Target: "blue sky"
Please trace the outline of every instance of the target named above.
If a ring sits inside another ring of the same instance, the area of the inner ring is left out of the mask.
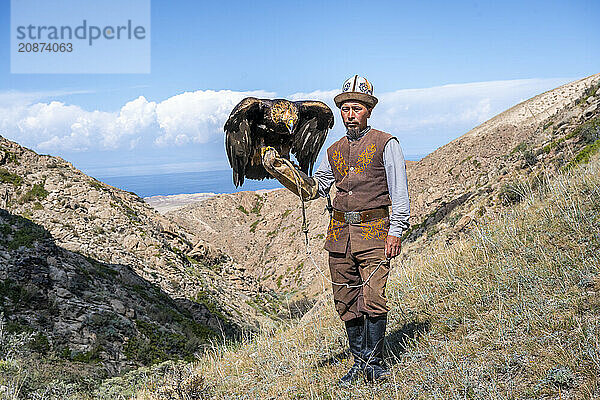
[[[373,112],[372,125],[398,136],[407,159],[425,155],[514,104],[566,82],[600,72],[600,1],[440,1],[418,2],[389,1],[301,2],[263,1],[151,1],[151,74],[10,74],[10,1],[2,0],[0,10],[0,134],[44,154],[58,155],[72,162],[78,168],[96,177],[228,169],[223,143],[222,125],[234,104],[246,96],[322,99],[334,107],[332,100],[346,78],[357,73],[370,79],[381,102]],[[344,133],[338,117],[327,143],[331,143]]]

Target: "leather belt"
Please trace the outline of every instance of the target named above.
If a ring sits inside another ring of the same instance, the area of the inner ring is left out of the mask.
[[[361,211],[348,212],[344,212],[334,209],[332,214],[332,218],[340,222],[343,222],[351,224],[356,224],[370,221],[386,217],[389,215],[388,208],[387,207],[383,208],[378,208]]]

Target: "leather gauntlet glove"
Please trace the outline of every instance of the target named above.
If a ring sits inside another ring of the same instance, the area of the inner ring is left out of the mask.
[[[262,162],[264,167],[271,176],[278,180],[281,184],[294,193],[299,196],[298,187],[302,193],[303,200],[312,200],[318,198],[318,184],[313,178],[309,177],[303,172],[298,169],[291,161],[282,158],[273,147],[262,147],[261,152]]]

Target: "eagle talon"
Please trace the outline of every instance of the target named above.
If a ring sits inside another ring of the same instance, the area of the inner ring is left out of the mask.
[[[266,152],[270,151],[274,151],[276,153],[276,157],[280,156],[279,155],[276,149],[270,146],[262,146],[260,150],[261,154],[261,158],[264,158]]]

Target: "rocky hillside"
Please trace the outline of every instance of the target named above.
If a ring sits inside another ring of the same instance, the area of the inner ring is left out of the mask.
[[[597,91],[600,79],[599,74],[564,85],[523,102],[500,114],[433,152],[418,162],[406,162],[411,205],[411,229],[404,234],[404,249],[410,251],[426,246],[431,235],[444,235],[451,242],[483,215],[497,213],[505,206],[520,200],[518,181],[541,179],[542,173],[551,174],[597,148],[599,136],[600,95]],[[329,285],[306,255],[301,225],[301,215],[298,198],[284,189],[261,194],[249,192],[216,196],[166,214],[201,238],[210,238],[210,243],[228,253],[266,287],[295,294],[299,297],[316,295]],[[327,274],[326,252],[322,248],[328,220],[323,198],[309,203],[307,209],[312,253],[322,271]]]
[[[302,229],[302,216],[299,199],[289,191],[281,189],[264,193],[248,192],[218,195],[203,201],[166,214],[178,224],[195,233],[199,237],[210,238],[210,243],[232,255],[236,262],[246,266],[249,272],[263,285],[277,291],[290,293],[297,301],[302,301],[306,295],[321,292],[324,287],[319,279],[321,275],[307,258]],[[315,260],[326,275],[326,253],[323,249],[324,236],[330,215],[325,211],[326,202],[324,198],[305,203],[309,231],[310,249]]]
[[[0,309],[9,322],[9,331],[35,332],[34,340],[30,344],[33,350],[44,355],[54,354],[68,360],[84,362],[104,361],[105,367],[114,374],[125,367],[147,364],[173,357],[193,358],[194,352],[199,350],[199,345],[218,335],[216,317],[201,305],[183,299],[175,300],[157,286],[140,277],[131,267],[126,265],[100,262],[57,245],[51,234],[43,227],[23,217],[0,210]]]
[[[513,107],[478,126],[460,137],[434,151],[415,164],[407,165],[407,172],[411,194],[411,211],[414,216],[414,224],[418,225],[437,212],[456,204],[482,196],[481,190],[486,192],[483,196],[486,200],[477,211],[482,213],[504,201],[501,188],[504,184],[545,171],[552,172],[572,160],[583,147],[594,142],[598,137],[580,131],[575,133],[575,128],[599,116],[600,93],[596,92],[600,83],[600,73],[571,83],[536,96]],[[469,219],[465,218],[459,225],[460,228]],[[470,214],[471,220],[477,217]]]
[[[269,322],[282,310],[281,299],[272,292],[263,289],[257,281],[227,255],[159,214],[136,195],[107,185],[86,175],[61,158],[38,154],[0,136],[0,209],[3,213],[0,225],[0,278],[3,286],[0,295],[0,310],[10,322],[27,328],[40,329],[53,350],[69,349],[70,354],[94,354],[106,361],[148,361],[148,357],[125,352],[134,348],[136,337],[143,339],[143,344],[167,340],[152,327],[159,326],[190,344],[186,349],[188,355],[210,336],[227,337]],[[109,329],[112,336],[107,338],[103,329]],[[21,295],[32,302],[23,303]],[[181,350],[178,343],[172,350]]]

